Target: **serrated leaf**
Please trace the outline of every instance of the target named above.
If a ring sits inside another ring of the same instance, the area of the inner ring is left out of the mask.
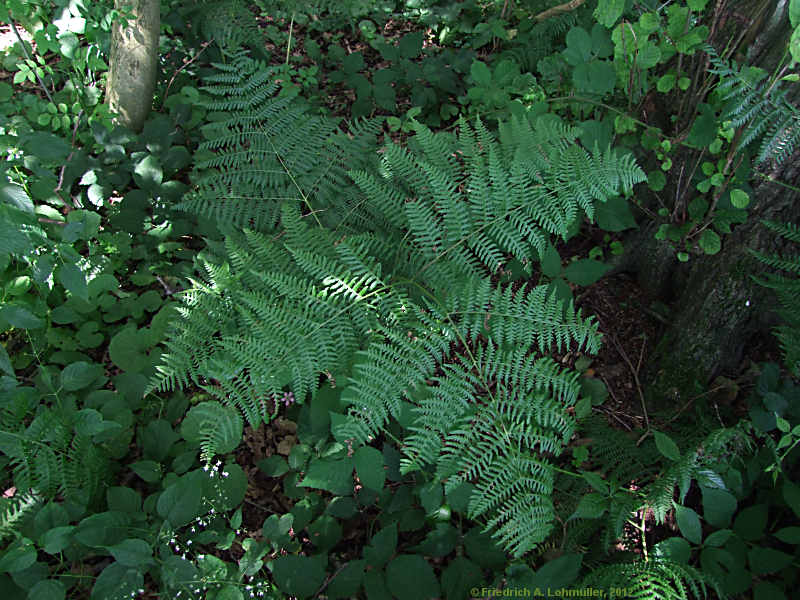
[[[623,12],[625,7],[625,0],[599,0],[597,7],[594,13],[594,15],[598,22],[608,28],[612,28]]]

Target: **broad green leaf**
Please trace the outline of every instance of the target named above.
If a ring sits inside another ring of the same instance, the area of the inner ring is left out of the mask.
[[[768,506],[764,503],[742,509],[734,520],[733,529],[739,536],[745,540],[757,540],[763,537],[767,523],[768,515]]]
[[[800,27],[800,0],[790,0],[789,5],[789,18],[792,28]]]
[[[612,28],[624,11],[625,5],[625,0],[599,0],[597,7],[595,10],[594,15],[598,22],[608,28]]]
[[[31,588],[28,594],[28,600],[63,600],[66,596],[66,589],[64,585],[61,581],[54,579],[46,579],[38,582]]]
[[[691,10],[696,11],[702,11],[706,6],[709,0],[687,0],[687,5]]]
[[[40,545],[45,552],[52,555],[58,554],[70,545],[73,533],[76,528],[75,526],[62,526],[53,528],[44,533],[40,541]]]
[[[652,551],[654,556],[659,558],[666,559],[683,564],[687,564],[691,556],[691,546],[684,538],[675,536],[666,539],[654,545]]]
[[[279,455],[275,454],[259,461],[257,464],[258,468],[268,477],[276,478],[285,474],[289,469],[286,459]]]
[[[673,73],[668,73],[659,78],[657,85],[657,90],[662,93],[666,93],[670,91],[674,88],[676,81],[676,75]]]
[[[419,31],[417,32],[405,34],[400,40],[398,46],[400,54],[402,58],[411,59],[419,56],[422,51],[423,43],[423,32]]]
[[[126,531],[130,518],[127,514],[107,511],[93,514],[81,520],[75,529],[74,536],[77,541],[86,546],[97,548],[114,545],[126,538]]]
[[[676,520],[681,533],[687,540],[695,544],[700,544],[702,541],[702,528],[699,517],[693,509],[679,505],[675,506]]]
[[[565,269],[564,274],[567,280],[577,285],[584,286],[588,286],[599,280],[611,267],[608,265],[593,259],[581,259],[569,264]]]
[[[116,560],[121,564],[128,567],[144,567],[155,563],[152,557],[153,553],[153,549],[148,543],[141,539],[135,538],[129,538],[113,546],[107,547],[107,549]]]
[[[107,566],[96,579],[91,595],[91,600],[120,600],[124,598],[134,598],[139,594],[139,590],[144,587],[144,576],[138,569],[127,567],[115,561]]]
[[[37,329],[44,326],[44,321],[35,315],[25,307],[21,305],[12,303],[7,303],[0,307],[0,319],[4,319],[13,327],[21,329]]]
[[[794,527],[785,527],[774,533],[775,537],[785,543],[795,545],[800,545],[800,527],[792,526]]]
[[[159,497],[157,504],[157,510],[160,516],[168,520],[173,527],[180,527],[187,524],[199,515],[202,497],[202,483],[199,478],[203,476],[201,472],[195,471],[182,477],[164,490]]]
[[[151,154],[150,154],[137,163],[134,169],[134,179],[141,188],[149,190],[155,190],[161,185],[163,178],[163,171],[158,158]]]
[[[76,391],[85,388],[93,382],[100,376],[102,376],[102,368],[100,365],[92,364],[82,361],[78,361],[69,365],[62,370],[61,375],[61,384],[66,391]]]
[[[457,556],[448,562],[446,569],[442,572],[441,579],[441,584],[445,597],[449,599],[470,598],[470,590],[474,588],[479,588],[483,579],[480,567],[470,560],[462,556]]]
[[[492,74],[490,68],[483,62],[476,60],[471,65],[470,73],[474,81],[479,85],[486,87],[491,86],[492,80]]]
[[[34,207],[32,201],[23,187],[12,183],[4,183],[0,185],[0,203],[5,203],[21,211],[32,215],[34,212]]]
[[[338,571],[326,589],[327,596],[332,599],[357,597],[357,592],[363,581],[366,561],[364,560],[352,560],[345,567]]]
[[[36,549],[32,541],[26,538],[19,538],[6,548],[5,552],[0,557],[0,573],[15,573],[26,569],[35,563],[37,558],[37,554]]]
[[[532,587],[538,588],[554,590],[558,589],[563,590],[569,589],[577,580],[581,567],[583,555],[574,554],[565,554],[547,562],[540,567],[534,574],[532,580]]]
[[[376,491],[380,491],[383,487],[385,480],[385,475],[383,455],[378,449],[367,446],[363,446],[356,450],[353,459],[357,475],[362,484],[367,487]]]
[[[716,232],[706,229],[701,235],[698,241],[698,244],[705,253],[711,255],[717,254],[721,249],[721,238]]]
[[[628,200],[621,197],[613,197],[604,202],[595,203],[595,216],[599,227],[605,231],[616,232],[638,227],[630,209]]]
[[[671,460],[676,461],[680,459],[680,450],[673,440],[668,436],[660,432],[654,431],[654,437],[657,448],[662,455]]]
[[[600,494],[592,492],[581,497],[577,507],[570,519],[576,519],[580,518],[587,519],[596,519],[603,515],[607,510],[609,502],[607,498]]]
[[[719,547],[724,546],[733,534],[732,530],[728,529],[720,529],[712,533],[705,539],[704,544],[707,547]]]
[[[568,31],[566,38],[567,47],[564,53],[565,60],[571,65],[576,66],[587,63],[591,59],[592,53],[592,40],[589,33],[583,27],[575,26]]]
[[[768,547],[753,547],[748,553],[748,559],[752,572],[756,575],[762,575],[776,573],[790,565],[793,560],[793,555]]]
[[[279,556],[273,563],[272,575],[276,584],[284,593],[302,598],[310,598],[316,594],[325,580],[326,573],[318,558],[312,558],[296,555]]]
[[[365,548],[363,555],[368,564],[373,568],[384,566],[395,552],[398,540],[398,531],[396,523],[392,523],[375,534],[370,541],[370,545]]]
[[[787,479],[784,479],[783,488],[783,497],[789,507],[790,507],[797,517],[800,517],[800,486]]]
[[[11,377],[15,377],[15,372],[10,360],[10,358],[4,346],[0,342],[0,371],[5,373]]]
[[[748,194],[742,190],[738,189],[733,189],[730,193],[730,197],[731,203],[735,208],[742,209],[746,208],[750,202],[750,198]]]
[[[351,458],[343,459],[320,459],[312,460],[305,476],[298,486],[327,490],[337,495],[351,495],[353,485],[353,463]]]
[[[386,577],[387,587],[398,600],[421,600],[440,597],[439,583],[431,566],[420,554],[401,554],[393,559],[386,567]]]
[[[702,487],[703,515],[706,521],[715,527],[720,528],[725,528],[729,526],[737,507],[737,499],[729,492],[722,489]]]
[[[111,339],[108,350],[111,361],[122,370],[135,373],[143,370],[151,363],[146,351],[152,344],[145,331],[138,330],[135,326],[129,325],[122,329]]]

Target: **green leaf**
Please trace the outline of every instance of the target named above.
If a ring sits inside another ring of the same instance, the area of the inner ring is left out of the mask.
[[[130,464],[131,468],[140,478],[149,483],[153,483],[161,479],[162,475],[162,471],[161,466],[158,462],[150,460],[144,460]]]
[[[43,534],[40,543],[43,550],[48,554],[55,555],[59,553],[69,546],[72,540],[73,531],[77,528],[74,526],[63,526],[53,528]]]
[[[44,326],[44,321],[35,315],[29,310],[23,306],[12,303],[6,303],[0,307],[0,319],[4,319],[13,327],[21,329],[37,329]]]
[[[660,432],[654,431],[654,437],[657,448],[662,455],[671,460],[676,461],[680,459],[680,450],[673,440],[668,436]]]
[[[793,555],[779,551],[775,549],[767,547],[754,547],[748,551],[748,559],[752,572],[756,575],[762,575],[776,573],[790,565],[793,560]]]
[[[534,574],[531,587],[554,590],[565,590],[570,588],[574,584],[578,577],[581,567],[583,557],[579,554],[566,554],[547,562],[538,569]]]
[[[793,526],[791,527],[785,527],[774,533],[774,536],[781,541],[788,544],[796,545],[800,545],[800,527]]]
[[[145,332],[139,330],[131,324],[119,331],[110,341],[108,350],[111,361],[122,370],[129,372],[138,372],[144,370],[150,363],[146,350],[151,346],[151,341]]]
[[[0,343],[0,370],[8,375],[8,376],[13,377],[15,376],[15,372],[10,360],[10,358],[4,346]]]
[[[768,506],[765,504],[760,504],[743,509],[737,516],[733,525],[733,529],[743,540],[757,540],[763,537],[768,517]]]
[[[701,487],[702,493],[703,511],[703,515],[706,521],[715,527],[722,529],[728,527],[735,512],[737,507],[737,499],[728,491],[716,488]]]
[[[490,68],[482,61],[474,60],[471,66],[470,73],[473,80],[478,84],[484,87],[490,87],[492,82],[492,74]]]
[[[0,559],[0,573],[15,573],[28,568],[36,562],[37,554],[36,549],[32,541],[26,538],[19,538],[8,547]]]
[[[383,487],[385,480],[385,475],[383,455],[379,450],[368,446],[362,446],[356,450],[353,459],[358,477],[363,485],[375,491],[380,491]]]
[[[594,519],[598,518],[604,514],[608,508],[609,500],[601,494],[592,492],[585,495],[581,498],[577,507],[570,519],[575,519],[579,518],[588,519]]]
[[[200,479],[203,475],[201,471],[195,471],[182,477],[164,490],[159,497],[156,506],[159,515],[169,521],[173,527],[180,527],[187,524],[199,515],[202,497],[202,483]]]
[[[395,552],[398,540],[397,523],[393,523],[382,529],[372,537],[370,545],[365,548],[363,554],[365,559],[370,566],[374,568],[381,567],[386,564],[391,557]]]
[[[281,476],[290,470],[285,458],[276,454],[261,460],[257,464],[258,468],[268,477],[276,478]]]
[[[335,576],[326,589],[327,596],[332,599],[356,597],[364,577],[366,560],[354,560],[346,564]]]
[[[800,0],[790,0],[789,5],[789,18],[792,28],[800,27]]]
[[[411,59],[419,56],[422,51],[423,45],[423,32],[419,31],[418,32],[408,33],[401,38],[398,45],[399,51],[402,58]]]
[[[548,242],[543,253],[540,258],[542,272],[546,277],[554,278],[559,276],[562,268],[560,255],[553,245]]]
[[[27,154],[35,156],[45,163],[52,164],[58,163],[64,161],[71,152],[71,148],[68,142],[61,137],[49,133],[41,132],[35,132],[21,137],[23,148]]]
[[[402,554],[393,559],[386,567],[386,580],[389,591],[399,600],[420,600],[439,597],[440,593],[439,583],[431,566],[423,557],[417,554],[410,555]]]
[[[652,551],[655,556],[683,564],[688,564],[691,554],[691,545],[682,537],[677,537],[668,538],[654,545]]]
[[[675,85],[676,81],[676,75],[673,73],[668,73],[659,78],[657,85],[657,90],[662,93],[666,93],[672,90]]]
[[[598,22],[608,28],[612,28],[624,11],[625,5],[625,0],[599,0],[597,8],[595,10],[594,15]]]
[[[152,191],[158,189],[162,182],[163,178],[163,171],[158,158],[151,154],[150,154],[137,163],[134,169],[134,179],[137,185],[144,189]]]
[[[148,543],[141,539],[129,538],[115,545],[106,548],[116,560],[121,564],[128,567],[142,567],[154,564],[152,547]]]
[[[477,587],[479,588],[483,578],[480,567],[470,560],[462,556],[457,556],[448,562],[447,567],[442,573],[441,579],[441,583],[445,597],[449,599],[458,599],[471,597],[470,590]]]
[[[679,505],[675,506],[676,520],[681,533],[687,540],[695,544],[700,544],[702,541],[702,528],[699,517],[693,509]]]
[[[38,582],[31,588],[28,594],[28,600],[39,600],[43,599],[50,600],[63,600],[66,596],[66,589],[64,585],[61,581],[54,579],[46,579]]]
[[[144,588],[144,576],[138,569],[127,567],[115,561],[107,566],[96,579],[91,595],[91,600],[119,600],[123,598],[135,598],[139,593],[139,589]]]
[[[648,186],[651,190],[656,191],[661,191],[665,187],[666,183],[666,177],[662,170],[653,170],[648,173]]]
[[[72,295],[85,301],[88,301],[88,287],[85,275],[77,265],[71,263],[67,263],[60,266],[57,275],[58,280]]]
[[[0,203],[5,203],[27,214],[34,214],[34,206],[32,201],[23,187],[12,183],[4,183],[0,185]]]
[[[287,594],[303,598],[308,598],[314,596],[325,580],[326,573],[318,558],[312,558],[295,555],[279,556],[273,563],[272,574],[276,585]]]
[[[630,209],[628,200],[619,196],[610,198],[605,202],[600,202],[595,204],[595,214],[598,226],[605,231],[616,232],[638,227]]]
[[[717,254],[721,249],[721,238],[716,232],[706,229],[699,238],[698,243],[700,247],[706,254],[711,255]]]
[[[593,259],[581,259],[569,264],[564,271],[565,278],[577,285],[584,286],[588,286],[599,280],[611,267],[609,265]]]
[[[730,197],[731,203],[735,208],[742,209],[746,208],[750,202],[750,198],[748,194],[742,190],[738,189],[733,189],[730,193]]]
[[[785,478],[783,486],[783,497],[789,507],[790,507],[797,517],[800,517],[800,486]]]
[[[297,486],[302,487],[308,487],[327,490],[337,495],[352,495],[353,479],[352,475],[353,469],[353,463],[351,458],[343,459],[318,459],[312,460],[304,478]]]
[[[570,65],[577,66],[589,62],[592,56],[592,41],[589,33],[583,27],[575,26],[568,31],[566,38],[567,48],[564,52],[564,58]]]
[[[82,361],[78,361],[69,365],[62,370],[61,375],[61,384],[66,391],[76,391],[85,388],[93,382],[100,376],[102,376],[102,368],[100,365],[92,364]]]

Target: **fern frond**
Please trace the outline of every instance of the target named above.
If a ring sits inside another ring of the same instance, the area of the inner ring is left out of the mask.
[[[625,589],[626,597],[641,600],[696,600],[709,597],[710,587],[719,598],[725,597],[718,584],[700,571],[690,566],[660,559],[652,560],[613,564],[593,570],[582,582],[582,586],[593,589]]]

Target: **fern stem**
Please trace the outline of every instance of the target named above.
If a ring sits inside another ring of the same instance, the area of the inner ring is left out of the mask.
[[[293,30],[293,25],[295,14],[293,11],[290,22],[288,39],[287,43],[287,47],[285,63],[287,65],[289,64],[291,44],[292,40]]]

